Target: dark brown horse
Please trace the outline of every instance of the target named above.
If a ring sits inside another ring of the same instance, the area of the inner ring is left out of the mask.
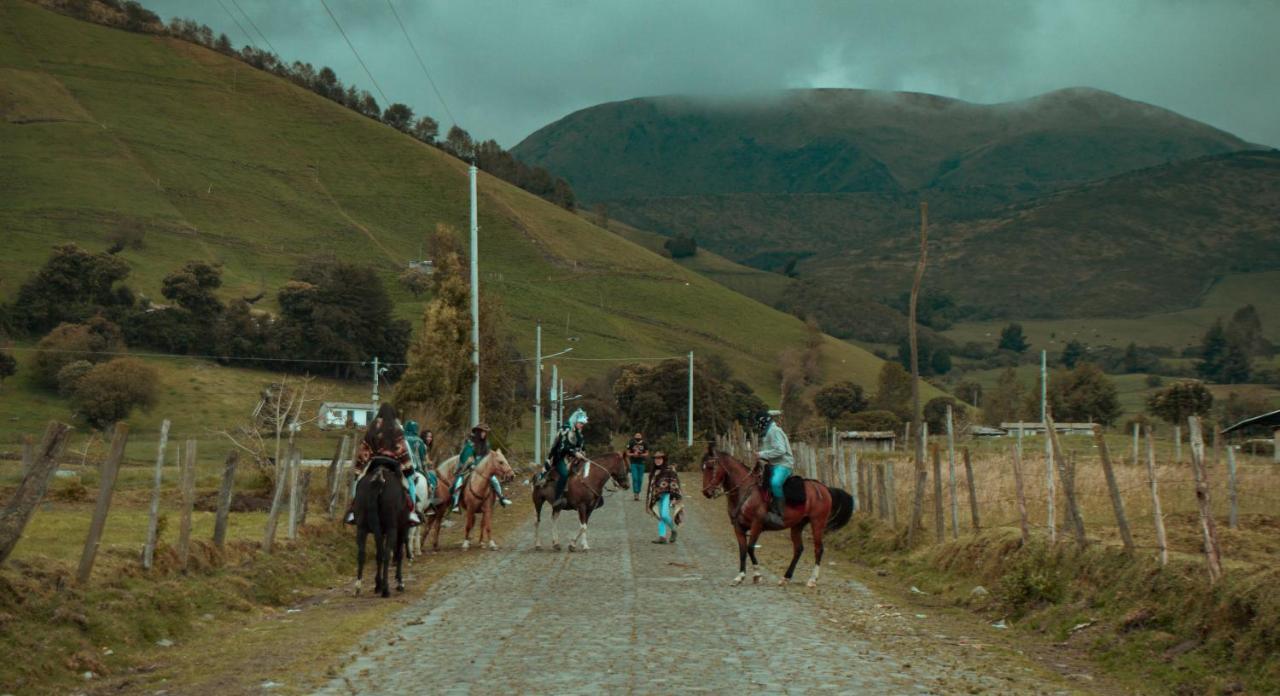
[[[355,498],[357,537],[357,577],[355,583],[355,593],[359,594],[362,588],[362,578],[366,554],[367,535],[373,534],[375,547],[375,594],[390,597],[388,577],[389,565],[394,555],[397,590],[403,591],[402,567],[404,543],[408,533],[409,519],[399,462],[385,457],[374,457],[368,465],[371,469],[358,481]]]
[[[805,503],[799,505],[785,504],[781,527],[766,526],[767,506],[759,472],[752,470],[728,454],[716,451],[713,445],[709,445],[702,461],[704,497],[711,498],[724,494],[727,498],[729,515],[739,546],[739,572],[732,582],[736,587],[745,579],[745,560],[750,555],[754,583],[760,583],[761,575],[755,553],[755,544],[763,532],[790,529],[793,548],[793,556],[780,585],[789,584],[803,550],[802,535],[805,526],[810,524],[814,541],[815,565],[806,586],[816,587],[823,554],[823,536],[826,531],[834,531],[848,523],[852,513],[852,497],[844,490],[829,487],[815,480],[804,480]]]
[[[566,504],[552,508],[552,548],[558,550],[560,546],[556,526],[559,513],[564,510],[575,510],[578,514],[580,526],[578,532],[569,543],[568,551],[576,551],[579,539],[583,551],[590,550],[586,535],[589,519],[593,511],[603,504],[605,487],[611,479],[620,489],[630,486],[627,459],[622,453],[611,452],[592,459],[582,458],[570,466],[569,479],[565,489]],[[543,504],[553,501],[555,496],[555,481],[548,476],[541,484],[533,487],[532,496],[536,514],[535,523],[535,549],[541,549],[540,532],[541,513]]]

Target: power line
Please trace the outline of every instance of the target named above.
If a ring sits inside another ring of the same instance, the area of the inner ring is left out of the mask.
[[[218,0],[218,4],[235,24],[245,35],[248,40],[250,45],[257,49],[256,43],[251,35],[221,0]]]
[[[242,13],[251,26],[263,40],[274,55],[280,57],[279,53],[274,47],[261,30],[257,26],[247,12],[239,5],[237,0],[230,0],[235,7]]]
[[[387,0],[387,4],[400,27],[415,56],[419,65],[453,125],[458,125],[457,119],[453,115],[426,66],[408,33],[391,0]]]
[[[58,349],[33,347],[14,347],[9,350],[24,352],[70,354],[83,355],[104,355],[128,357],[139,357],[173,359],[202,359],[223,361],[298,363],[337,365],[364,365],[367,361],[352,360],[262,357],[229,356],[221,355],[151,353],[135,352]],[[382,366],[407,367],[408,363],[379,362]]]
[[[572,361],[613,362],[631,362],[660,361],[678,359],[683,360],[687,358],[687,354],[678,356],[640,357],[608,358],[586,358],[576,357],[556,358],[561,360]]]
[[[339,22],[327,4],[326,0],[321,0],[322,5],[332,20],[359,63],[366,73],[386,105],[389,106],[390,102],[356,49]]]

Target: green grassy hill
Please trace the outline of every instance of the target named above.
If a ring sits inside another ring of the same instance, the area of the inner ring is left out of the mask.
[[[468,213],[466,164],[309,92],[209,50],[173,39],[128,33],[74,20],[17,0],[0,0],[0,152],[0,226],[6,245],[0,261],[0,296],[10,296],[56,243],[69,240],[99,250],[123,227],[145,232],[142,247],[120,252],[133,268],[130,284],[146,295],[159,298],[160,278],[189,258],[222,262],[226,297],[274,292],[300,262],[318,251],[381,265],[403,316],[417,319],[422,305],[394,285],[393,278],[418,253],[424,234],[442,222],[465,231]],[[563,364],[569,381],[604,371],[620,358],[719,353],[768,401],[777,399],[776,355],[802,342],[804,325],[555,206],[482,173],[479,180],[482,292],[497,292],[505,301],[525,351],[532,353],[534,321],[544,321],[544,348],[558,351],[576,336],[574,357],[600,359]],[[862,349],[829,338],[824,349],[825,376],[873,385],[880,362]]]

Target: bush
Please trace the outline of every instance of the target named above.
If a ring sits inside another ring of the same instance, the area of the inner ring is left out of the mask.
[[[17,370],[17,363],[15,358],[7,352],[0,351],[0,385],[7,378],[13,376]]]
[[[58,376],[63,367],[73,362],[84,360],[95,363],[110,359],[110,353],[118,352],[124,348],[120,330],[116,325],[100,317],[95,317],[83,324],[62,323],[54,329],[37,344],[37,352],[33,365],[36,382],[52,390],[58,387]]]
[[[836,427],[843,431],[898,431],[902,425],[902,421],[894,412],[883,410],[871,410],[843,416],[837,420]]]
[[[673,259],[677,259],[694,256],[697,252],[697,243],[695,239],[684,234],[680,234],[665,241],[663,246]]]
[[[942,396],[931,399],[923,408],[923,416],[931,431],[935,433],[942,433],[946,431],[946,408],[950,404],[953,414],[953,426],[958,427],[958,423],[964,419],[967,409],[964,404],[949,396]]]
[[[57,374],[57,388],[60,395],[68,398],[73,396],[82,378],[95,366],[87,360],[75,360],[62,367]]]
[[[158,375],[154,369],[136,358],[123,357],[94,367],[81,377],[72,399],[74,407],[91,425],[104,427],[127,417],[135,407],[147,410],[153,406],[157,398],[158,386]]]

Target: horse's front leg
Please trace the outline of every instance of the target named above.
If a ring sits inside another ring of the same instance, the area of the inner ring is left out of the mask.
[[[735,522],[731,520],[738,546],[739,556],[739,571],[731,583],[732,586],[737,586],[741,584],[745,577],[745,563],[748,551],[748,540],[745,531]]]
[[[482,533],[487,539],[487,545],[490,550],[497,550],[498,546],[494,540],[492,534],[491,524],[493,507],[493,502],[491,499],[486,506],[482,520]]]
[[[789,583],[793,576],[795,568],[804,548],[802,542],[803,522],[791,528],[791,538],[793,546],[793,555],[784,577],[779,583],[781,586]]]
[[[542,547],[540,539],[540,525],[541,519],[542,501],[540,501],[535,494],[534,498],[535,508],[535,550],[541,550]]]
[[[470,548],[470,536],[475,520],[475,511],[469,507],[466,507],[466,517],[464,529],[464,539],[460,547],[465,550]]]
[[[394,554],[396,585],[396,590],[400,592],[404,592],[403,573],[403,561],[408,545],[408,540],[406,535],[408,534],[408,527],[403,527],[404,536],[399,528],[394,532],[395,536]]]
[[[357,574],[354,586],[354,594],[358,596],[362,589],[362,580],[363,570],[366,560],[366,549],[367,531],[363,529],[357,529]]]
[[[814,544],[814,556],[815,560],[810,579],[807,581],[806,586],[811,588],[816,587],[819,578],[821,565],[823,556],[823,537],[825,525],[825,521],[821,524],[814,524],[811,528]]]
[[[553,506],[551,519],[552,539],[552,548],[555,550],[559,550],[562,548],[558,538],[558,519],[560,511]]]

